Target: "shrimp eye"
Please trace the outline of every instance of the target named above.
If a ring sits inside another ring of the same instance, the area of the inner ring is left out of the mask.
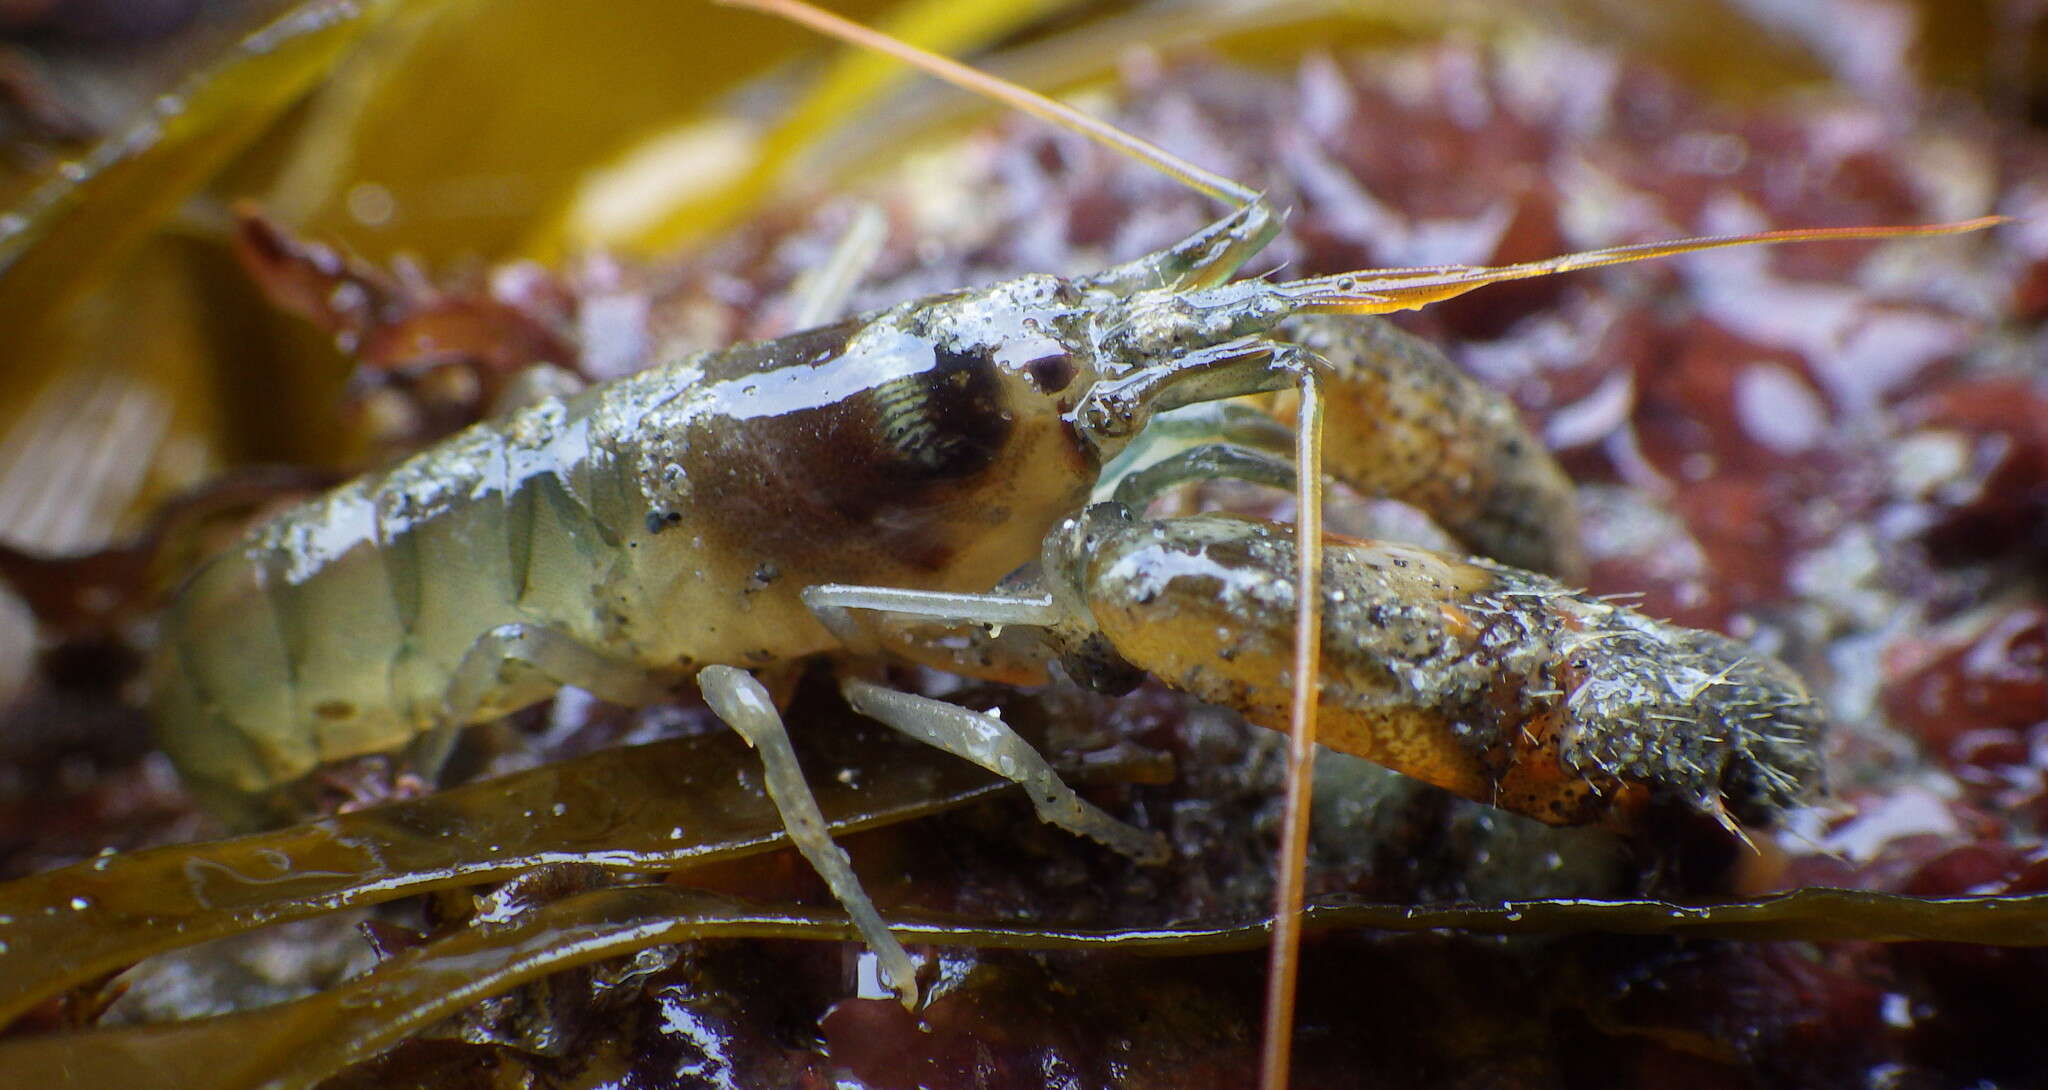
[[[1069,355],[1064,352],[1036,358],[1024,364],[1023,370],[1040,392],[1047,394],[1057,394],[1065,390],[1076,377],[1076,369]]]

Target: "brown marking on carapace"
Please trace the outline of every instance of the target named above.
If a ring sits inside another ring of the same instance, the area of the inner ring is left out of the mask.
[[[893,319],[887,311],[783,339],[772,353],[729,350],[710,358],[693,394],[701,419],[716,419],[716,427],[695,427],[691,447],[673,451],[682,470],[677,507],[689,509],[705,536],[815,581],[927,585],[933,573],[959,573],[946,585],[983,590],[1028,558],[1024,537],[1001,532],[1012,523],[1039,525],[1082,502],[1079,490],[1096,470],[1093,452],[1055,408],[1066,400],[1074,363],[1047,364],[1046,337],[1034,334],[975,341]],[[1069,471],[1048,477],[1048,462]],[[1045,480],[1081,483],[1048,489]]]

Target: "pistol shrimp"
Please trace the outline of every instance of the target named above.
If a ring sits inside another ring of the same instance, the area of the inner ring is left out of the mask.
[[[330,761],[412,745],[429,767],[455,731],[578,686],[616,703],[652,703],[686,680],[757,749],[792,839],[846,908],[905,1003],[915,1002],[914,970],[819,819],[768,689],[752,675],[816,654],[872,646],[994,678],[1041,671],[1047,657],[1105,688],[1144,670],[1293,734],[1278,960],[1290,947],[1315,705],[1327,698],[1339,743],[1463,792],[1565,821],[1602,817],[1644,792],[1668,792],[1738,813],[1793,797],[1814,778],[1806,704],[1794,680],[1701,635],[1659,626],[1520,571],[1366,543],[1323,543],[1317,511],[1322,470],[1362,491],[1416,501],[1476,550],[1569,577],[1578,563],[1569,483],[1502,401],[1388,327],[1343,330],[1308,316],[1410,309],[1494,282],[1745,243],[1954,232],[1988,225],[1788,231],[1606,249],[1509,267],[1378,270],[1278,283],[1230,278],[1278,232],[1278,214],[1260,195],[1030,93],[789,2],[750,0],[1103,140],[1234,208],[1177,245],[1086,277],[1025,276],[993,287],[922,298],[778,339],[695,355],[489,422],[276,518],[197,572],[168,611],[152,684],[164,746],[193,787],[223,806],[242,806]],[[1139,859],[1160,859],[1164,844],[1084,802],[1000,720],[849,679],[846,694],[862,712],[1024,784],[1043,818]],[[1251,521],[1141,522],[1119,508],[1085,508],[1111,462],[1155,416],[1194,405],[1215,438],[1114,485],[1129,500],[1184,481],[1226,475],[1291,485],[1301,514],[1293,536]],[[1730,734],[1642,752],[1638,733],[1596,730],[1687,701],[1686,695],[1744,711]],[[1293,431],[1221,401],[1284,388],[1299,391],[1303,409]],[[1652,693],[1643,660],[1677,662],[1676,681]],[[1197,554],[1223,575],[1187,581]],[[1324,412],[1339,422],[1323,450]]]

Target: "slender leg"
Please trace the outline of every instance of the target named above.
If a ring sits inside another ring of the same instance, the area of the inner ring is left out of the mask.
[[[1205,479],[1201,473],[1191,471],[1170,482],[1162,478],[1178,473],[1160,468],[1177,457],[1199,462],[1192,450],[1205,446],[1225,447],[1286,466],[1284,488],[1294,488],[1292,465],[1298,438],[1292,426],[1242,400],[1201,402],[1155,415],[1140,434],[1102,470],[1091,498],[1094,502],[1115,501],[1142,508],[1132,500],[1148,500],[1174,485]],[[1260,483],[1274,483],[1280,476],[1271,465],[1253,470],[1247,479]],[[1125,485],[1127,479],[1140,474],[1151,474],[1154,484]],[[1235,474],[1219,468],[1214,476],[1229,477]],[[1219,454],[1199,458],[1232,457]]]
[[[671,695],[660,674],[592,648],[566,632],[538,625],[508,624],[490,630],[472,644],[455,671],[443,697],[443,722],[458,727],[477,720],[494,704],[504,704],[506,694],[532,686],[557,687],[568,684],[586,690],[605,701],[629,706],[658,703]]]
[[[976,623],[997,626],[1010,624],[1048,626],[1065,617],[1049,596],[1027,597],[999,594],[953,593],[858,585],[822,584],[805,588],[801,597],[823,625],[851,650],[874,651],[876,640],[850,617],[848,610],[859,609],[944,622]]]
[[[878,959],[883,976],[907,1008],[916,1009],[918,993],[913,964],[861,886],[844,851],[831,839],[828,828],[797,762],[785,728],[765,688],[746,671],[714,664],[699,671],[697,680],[704,697],[714,712],[754,747],[761,756],[768,793],[777,808],[792,842],[823,878]]]
[[[1139,511],[1165,491],[1184,484],[1221,478],[1229,478],[1286,490],[1293,490],[1298,480],[1292,461],[1231,445],[1218,443],[1202,445],[1182,451],[1124,476],[1115,486],[1113,500]]]
[[[429,783],[438,783],[461,733],[462,727],[455,723],[444,721],[418,735],[404,748],[403,763]]]
[[[657,703],[671,696],[669,686],[661,675],[593,649],[565,632],[537,625],[509,624],[490,630],[471,644],[444,691],[437,726],[419,736],[409,747],[410,764],[430,781],[438,776],[463,726],[512,711],[564,685],[582,688],[611,703],[633,706]]]
[[[843,680],[842,690],[853,709],[912,737],[970,761],[1024,787],[1042,819],[1145,863],[1164,862],[1169,851],[1163,840],[1113,818],[1074,793],[1039,752],[996,717],[924,697],[897,692],[861,679]],[[805,589],[803,598],[824,623],[843,639],[864,636],[847,613],[852,609],[965,624],[1059,627],[1067,616],[1051,597],[961,594],[825,584]]]
[[[1163,364],[1097,382],[1076,409],[1084,431],[1118,447],[1159,414],[1192,405],[1245,395],[1298,387],[1307,382],[1325,386],[1332,375],[1331,365],[1307,347],[1261,336],[1243,336],[1177,355]]]
[[[1284,455],[1293,453],[1295,431],[1268,413],[1239,401],[1209,401],[1157,415],[1147,424],[1145,438],[1154,437],[1221,442]]]
[[[1141,863],[1158,864],[1168,860],[1171,851],[1160,834],[1143,831],[1117,819],[1075,794],[1039,752],[999,718],[929,698],[900,692],[863,680],[850,678],[842,681],[841,690],[854,709],[903,733],[972,762],[1025,788],[1041,820],[1098,842]]]
[[[936,670],[1009,685],[1027,686],[1047,684],[1052,653],[1046,637],[1066,614],[1044,593],[975,595],[914,591],[881,587],[825,584],[806,588],[802,595],[812,611],[848,650],[865,655],[881,655]]]

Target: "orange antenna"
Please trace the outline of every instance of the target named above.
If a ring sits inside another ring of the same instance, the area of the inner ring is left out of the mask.
[[[1541,277],[1607,265],[1622,264],[1731,247],[1766,244],[1860,240],[1957,234],[1980,230],[2010,221],[2010,217],[1991,215],[1963,221],[1922,225],[1785,229],[1746,234],[1700,237],[1611,247],[1504,266],[1443,266],[1359,271],[1284,283],[1272,287],[1310,311],[1377,314],[1424,307],[1493,283]]]

